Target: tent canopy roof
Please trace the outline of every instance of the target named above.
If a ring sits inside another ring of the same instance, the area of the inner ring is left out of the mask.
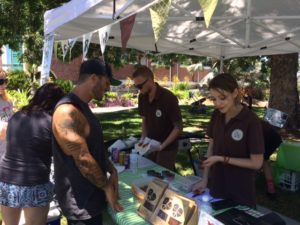
[[[154,51],[158,54],[177,53],[215,57],[224,59],[243,56],[281,54],[299,52],[300,46],[300,0],[290,0],[219,0],[217,7],[213,15],[209,28],[206,28],[203,18],[203,13],[197,1],[181,0],[173,0],[169,14],[168,20],[157,43],[155,45],[150,14],[148,8],[158,1],[150,0],[121,0],[115,1],[115,14],[113,9],[114,1],[108,0],[73,0],[61,7],[45,12],[45,35],[54,31],[56,40],[64,40],[69,38],[80,37],[86,33],[92,32],[108,24],[113,24],[108,45],[121,46],[121,35],[118,21],[138,12],[131,36],[127,44],[127,48],[134,48],[143,51]],[[91,41],[99,44],[99,39],[95,32]],[[121,19],[113,19],[119,16]]]

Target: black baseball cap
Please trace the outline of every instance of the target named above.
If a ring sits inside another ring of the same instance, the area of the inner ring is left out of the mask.
[[[122,82],[113,78],[111,67],[101,59],[90,59],[83,62],[80,67],[80,74],[95,74],[99,76],[107,76],[110,80],[110,84],[113,86],[117,86],[121,84]]]

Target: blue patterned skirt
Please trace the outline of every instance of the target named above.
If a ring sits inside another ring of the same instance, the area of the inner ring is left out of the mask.
[[[42,207],[46,206],[52,201],[53,197],[53,184],[50,182],[44,184],[32,186],[22,186],[4,183],[5,182],[0,182],[0,204],[8,207],[15,208],[38,207]]]

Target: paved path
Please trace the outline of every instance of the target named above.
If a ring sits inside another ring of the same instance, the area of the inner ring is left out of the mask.
[[[116,106],[114,107],[101,107],[93,108],[91,109],[93,113],[98,114],[107,113],[120,111],[132,109],[137,108],[137,106],[129,107]]]

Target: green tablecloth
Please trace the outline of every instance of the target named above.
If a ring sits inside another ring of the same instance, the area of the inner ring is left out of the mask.
[[[152,166],[141,168],[135,173],[131,172],[130,170],[126,170],[119,174],[119,186],[120,194],[121,198],[119,202],[121,203],[124,208],[124,211],[116,213],[109,208],[108,212],[114,222],[119,225],[152,225],[137,214],[137,210],[140,204],[134,196],[131,190],[131,185],[136,181],[143,179],[147,177],[147,170],[154,170],[158,172],[162,171],[166,169],[157,165],[158,164],[153,164]],[[181,185],[185,182],[186,178],[179,175],[175,173],[175,179],[169,183],[169,187],[183,194],[188,194],[183,190],[181,189]],[[213,210],[212,215],[215,215],[223,212],[228,209],[224,209],[216,211]],[[247,210],[250,208],[243,206],[237,206],[238,209],[243,210]]]
[[[137,210],[139,206],[139,202],[137,200],[134,196],[131,190],[131,184],[135,181],[145,178],[147,170],[151,169],[157,171],[167,170],[166,169],[155,164],[154,166],[139,169],[136,173],[129,171],[125,171],[119,174],[119,189],[121,198],[119,202],[121,203],[124,208],[124,211],[117,213],[113,212],[109,207],[108,211],[115,223],[119,225],[151,225],[149,223],[137,214]],[[174,189],[176,189],[184,194],[184,191],[180,190],[180,181],[184,178],[179,175],[175,174],[175,179],[171,182],[169,182],[169,186],[170,186]]]

